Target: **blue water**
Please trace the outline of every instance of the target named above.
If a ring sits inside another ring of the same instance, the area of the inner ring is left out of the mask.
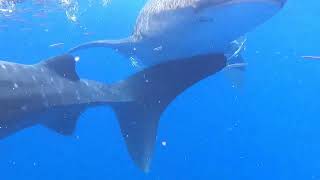
[[[64,137],[39,125],[25,130],[0,141],[0,180],[41,179],[51,180],[64,179],[72,180],[125,179],[140,179],[182,180],[195,179],[241,180],[297,180],[320,179],[320,123],[319,118],[320,62],[301,60],[300,55],[319,55],[320,31],[320,2],[316,0],[303,1],[299,0],[288,0],[286,6],[279,14],[247,35],[248,40],[243,56],[249,64],[244,87],[240,89],[234,89],[222,72],[197,84],[182,94],[167,108],[160,121],[155,152],[150,173],[146,174],[135,167],[128,154],[114,113],[111,108],[101,107],[87,110],[79,120],[76,132],[72,137]],[[125,0],[115,0],[103,7],[100,2],[92,2],[92,6],[87,6],[87,0],[79,3],[81,13],[77,13],[79,23],[72,22],[66,15],[63,9],[54,9],[46,17],[31,16],[44,4],[36,5],[27,1],[18,5],[17,9],[32,9],[25,12],[17,12],[15,17],[0,17],[0,59],[23,63],[31,64],[62,53],[74,45],[91,40],[100,39],[115,39],[125,37],[131,34],[137,14],[146,1],[142,0],[129,1]],[[81,59],[77,66],[77,71],[81,77],[107,82],[112,82],[126,77],[137,70],[126,59],[109,49],[93,49],[81,53]],[[50,48],[49,44],[64,43],[62,47]],[[166,147],[161,142],[167,142]]]

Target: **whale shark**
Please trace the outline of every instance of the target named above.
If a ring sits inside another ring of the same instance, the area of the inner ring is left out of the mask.
[[[137,166],[144,171],[148,171],[150,166],[155,144],[158,124],[162,113],[173,100],[186,89],[205,78],[218,72],[227,66],[227,58],[222,54],[208,54],[183,59],[172,60],[143,70],[132,75],[127,78],[110,84],[106,84],[90,80],[80,79],[75,69],[76,65],[76,59],[70,55],[61,55],[36,64],[30,65],[19,64],[0,60],[0,139],[11,136],[27,128],[37,125],[42,125],[64,136],[70,136],[75,132],[77,122],[81,114],[88,108],[99,106],[110,106],[114,110],[120,125],[121,132],[129,153],[131,157]]]
[[[182,59],[203,54],[222,53],[226,53],[230,47],[230,43],[242,36],[277,13],[285,4],[287,0],[149,0],[142,9],[137,19],[134,30],[131,36],[118,40],[101,40],[85,43],[71,49],[70,53],[80,50],[95,47],[105,47],[114,49],[126,57],[131,57],[128,59],[134,59],[147,67],[174,59]]]

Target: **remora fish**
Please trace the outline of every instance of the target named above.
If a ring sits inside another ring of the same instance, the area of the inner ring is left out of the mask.
[[[47,60],[34,65],[26,65],[0,61],[0,138],[4,138],[19,131],[37,124],[41,124],[63,135],[71,135],[75,130],[77,120],[82,112],[87,108],[104,105],[108,105],[112,107],[116,113],[120,124],[121,131],[126,143],[129,153],[136,164],[144,171],[148,171],[152,157],[156,136],[158,123],[162,113],[172,100],[186,89],[201,80],[219,71],[226,66],[226,57],[222,55],[211,54],[207,55],[196,56],[181,60],[173,60],[169,62],[157,65],[137,73],[124,80],[109,85],[89,80],[80,80],[75,70],[75,58],[70,55],[64,55]]]
[[[122,54],[128,57],[134,57],[142,64],[148,66],[161,63],[173,59],[181,59],[203,54],[220,53],[224,54],[228,51],[231,42],[237,39],[274,15],[284,6],[286,0],[149,0],[141,11],[136,21],[134,31],[130,37],[118,40],[100,40],[87,43],[78,46],[70,50],[70,52],[93,47],[104,47],[116,49]]]

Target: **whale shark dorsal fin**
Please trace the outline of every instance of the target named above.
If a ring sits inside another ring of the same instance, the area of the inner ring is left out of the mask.
[[[76,72],[76,62],[73,56],[69,55],[65,54],[67,55],[63,55],[52,58],[40,63],[39,65],[47,68],[61,76],[68,79],[75,81],[79,80],[79,77],[77,73]]]
[[[112,85],[114,89],[123,89],[125,93],[133,97],[134,101],[130,102],[121,102],[111,104],[118,118],[123,138],[124,138],[130,155],[135,163],[146,173],[149,169],[156,139],[158,123],[162,113],[173,100],[185,90],[201,80],[219,71],[226,66],[226,57],[222,54],[209,54],[182,59],[172,60],[146,69],[135,74],[127,79]]]
[[[133,37],[129,37],[127,38],[116,40],[100,40],[88,42],[87,43],[81,44],[69,50],[69,53],[72,53],[77,51],[80,50],[97,47],[101,47],[110,48],[122,51],[128,51],[128,50],[133,42]]]

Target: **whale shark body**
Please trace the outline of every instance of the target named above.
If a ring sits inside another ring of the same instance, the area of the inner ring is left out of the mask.
[[[87,43],[78,46],[70,50],[70,52],[93,47],[106,47],[115,49],[127,57],[133,57],[139,62],[147,67],[173,59],[181,59],[203,54],[218,53],[224,54],[229,50],[231,42],[237,39],[271,17],[284,6],[286,0],[149,0],[141,11],[136,21],[134,31],[130,37],[118,40],[100,40]]]
[[[107,105],[112,107],[117,115],[123,137],[125,141],[130,155],[136,164],[144,171],[148,171],[152,157],[157,131],[158,123],[162,113],[170,103],[177,96],[189,87],[201,80],[219,71],[225,67],[227,61],[225,56],[221,54],[210,54],[206,55],[196,56],[181,60],[179,59],[160,64],[136,73],[124,80],[110,84],[105,84],[94,81],[80,79],[75,70],[75,60],[73,56],[69,55],[62,55],[34,65],[26,65],[0,61],[0,138],[4,138],[26,128],[39,124],[43,125],[62,135],[72,135],[76,128],[77,121],[83,111],[88,108],[98,106],[103,106]]]

